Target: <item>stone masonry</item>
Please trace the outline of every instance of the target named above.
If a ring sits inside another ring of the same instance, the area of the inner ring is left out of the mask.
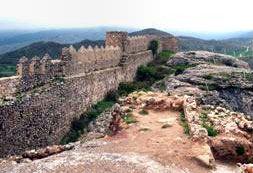
[[[109,91],[117,89],[119,83],[131,81],[134,79],[138,66],[148,63],[152,60],[152,53],[148,48],[149,42],[155,37],[146,36],[132,37],[130,38],[126,32],[108,32],[106,36],[106,47],[82,47],[78,50],[72,47],[63,49],[61,57],[53,61],[47,54],[42,58],[35,57],[29,61],[26,57],[21,58],[17,67],[17,76],[0,79],[0,157],[4,157],[11,154],[18,154],[29,149],[37,148],[59,143],[62,138],[68,131],[73,120],[77,119],[93,104],[102,99]]]

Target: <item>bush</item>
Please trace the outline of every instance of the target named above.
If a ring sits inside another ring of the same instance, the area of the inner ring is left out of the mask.
[[[144,82],[146,81],[140,82],[136,82],[137,81],[133,82],[124,82],[119,84],[118,90],[118,94],[121,96],[125,96],[132,92],[136,91],[145,90],[143,91],[148,91],[152,88],[149,87],[151,86],[149,82]]]
[[[236,152],[238,156],[240,156],[244,154],[245,152],[245,150],[243,146],[239,146],[237,147],[236,148]]]
[[[82,114],[80,118],[75,120],[72,122],[70,131],[63,137],[60,143],[62,144],[66,144],[68,143],[77,141],[80,136],[84,133],[86,128],[90,122],[96,118],[103,112],[110,108],[114,105],[114,103],[113,101],[103,100],[92,106],[91,107],[86,113]]]
[[[154,81],[156,78],[156,71],[155,67],[151,66],[142,66],[144,65],[140,66],[137,70],[137,80],[142,81]]]
[[[157,55],[159,44],[160,43],[156,40],[152,40],[149,45],[149,48],[148,49],[152,51],[153,55]]]
[[[207,130],[208,134],[208,136],[214,137],[218,135],[218,131],[211,125],[204,123],[201,125]]]
[[[169,50],[165,50],[161,52],[160,51],[159,56],[161,58],[170,58],[174,53],[174,52]]]
[[[166,64],[166,63],[169,59],[169,58],[175,53],[169,50],[165,50],[161,52],[160,52],[158,56],[155,61],[159,63],[160,64]]]
[[[119,98],[120,97],[118,91],[117,91],[111,90],[113,91],[109,91],[105,99],[107,101],[112,101],[116,102]]]
[[[137,121],[133,116],[131,113],[128,113],[123,119],[124,122],[128,124],[136,123]]]

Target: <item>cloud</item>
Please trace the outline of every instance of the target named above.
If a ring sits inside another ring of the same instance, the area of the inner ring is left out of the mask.
[[[188,31],[201,31],[205,32],[210,31],[228,31],[253,29],[253,17],[252,8],[253,4],[252,0],[21,0],[5,0],[1,2],[0,11],[0,19],[13,19],[27,23],[49,27],[67,27],[69,28],[95,26],[102,25],[106,26],[111,25],[137,27],[141,28],[150,27],[156,27],[165,29],[178,29]]]

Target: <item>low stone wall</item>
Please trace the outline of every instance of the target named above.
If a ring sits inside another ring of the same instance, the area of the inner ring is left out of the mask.
[[[78,119],[80,115],[86,111],[89,106],[104,98],[104,97],[109,91],[117,89],[120,82],[132,81],[134,79],[137,68],[142,64],[149,63],[152,59],[152,55],[151,51],[145,51],[140,53],[129,55],[127,62],[121,66],[110,68],[89,73],[77,74],[61,78],[57,78],[49,82],[42,86],[36,87],[22,94],[13,104],[3,105],[0,108],[0,156],[5,156],[9,154],[18,154],[28,149],[31,149],[59,143],[62,138],[68,131],[74,119]]]

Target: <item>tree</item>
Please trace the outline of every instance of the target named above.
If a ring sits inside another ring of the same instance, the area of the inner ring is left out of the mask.
[[[152,40],[149,45],[149,50],[151,50],[153,54],[153,55],[157,55],[158,51],[159,43],[157,40]]]

